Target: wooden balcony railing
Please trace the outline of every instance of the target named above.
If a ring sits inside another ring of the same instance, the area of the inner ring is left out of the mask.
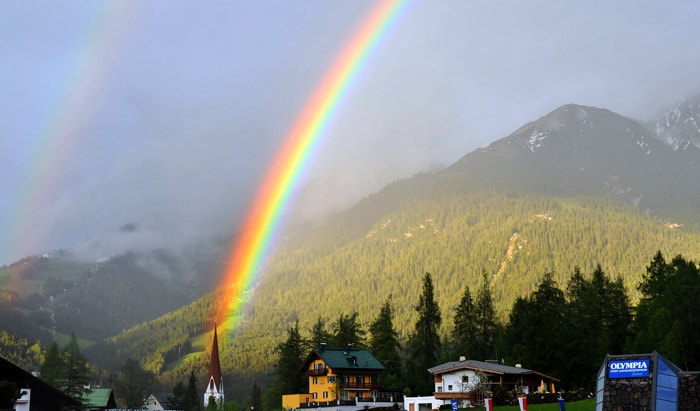
[[[314,376],[322,376],[327,374],[328,370],[327,368],[323,367],[315,369],[307,370],[305,375],[313,377]]]

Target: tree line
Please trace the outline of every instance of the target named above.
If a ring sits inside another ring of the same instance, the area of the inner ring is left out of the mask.
[[[544,273],[534,291],[515,300],[505,321],[501,321],[495,312],[490,287],[491,275],[484,272],[476,291],[465,285],[447,334],[441,333],[443,315],[436,301],[432,275],[427,272],[422,279],[422,291],[414,308],[417,315],[413,330],[407,339],[400,339],[395,327],[392,297],[388,297],[377,315],[366,328],[360,324],[357,313],[340,315],[332,324],[326,324],[319,318],[304,338],[297,321],[288,329],[286,339],[278,344],[277,382],[268,398],[275,402],[283,394],[304,392],[306,381],[298,368],[310,351],[324,341],[330,346],[344,346],[349,343],[369,350],[388,368],[382,379],[385,387],[413,395],[431,394],[433,390],[432,378],[427,369],[443,362],[456,360],[461,356],[477,360],[495,359],[508,364],[517,363],[560,379],[563,388],[569,390],[590,390],[594,388],[596,374],[606,354],[643,353],[657,351],[683,369],[700,370],[700,277],[698,266],[680,255],[667,262],[659,250],[647,267],[642,279],[636,288],[642,297],[637,305],[633,305],[621,278],[611,279],[599,265],[587,276],[577,267],[570,275],[564,288],[560,287],[552,273]]]

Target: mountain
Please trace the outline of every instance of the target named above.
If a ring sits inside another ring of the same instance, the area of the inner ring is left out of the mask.
[[[655,131],[659,138],[667,143],[676,151],[680,151],[700,149],[700,94],[665,110],[655,119],[650,122],[650,128]]]
[[[598,263],[613,278],[622,277],[633,299],[637,298],[636,286],[657,249],[670,256],[681,254],[694,260],[700,256],[700,188],[697,152],[676,152],[641,123],[601,108],[567,105],[523,126],[508,136],[468,154],[441,171],[416,175],[393,183],[300,237],[290,232],[267,262],[266,270],[250,296],[234,334],[222,334],[221,362],[227,372],[242,375],[263,375],[273,370],[275,348],[296,320],[305,336],[319,319],[329,326],[342,314],[357,312],[363,325],[374,320],[383,302],[391,295],[395,311],[395,325],[404,340],[412,330],[422,275],[429,271],[433,277],[436,297],[443,316],[442,332],[449,333],[455,305],[467,285],[475,292],[486,271],[498,313],[504,320],[515,298],[531,292],[545,272],[551,272],[562,288],[576,266],[589,275]],[[114,347],[130,344],[126,352],[139,354],[150,365],[153,350],[138,350],[139,339],[148,340],[147,334],[177,327],[172,319],[139,328],[139,333],[126,333],[109,340]],[[188,361],[159,361],[155,372],[173,373],[173,367],[193,367],[202,361],[194,347]],[[190,330],[181,336],[169,336],[170,345],[159,347],[158,352],[171,353],[185,341],[201,340],[203,336]]]
[[[0,304],[4,313],[0,321],[0,328],[26,338],[37,338],[48,344],[56,333],[60,335],[74,332],[82,338],[93,341],[105,339],[142,322],[151,320],[187,304],[200,297],[211,287],[210,283],[200,279],[196,282],[177,275],[179,259],[164,251],[145,253],[130,252],[97,262],[85,262],[63,251],[25,258],[10,265],[0,268]],[[204,278],[218,261],[214,260],[209,266],[199,265]]]
[[[510,135],[465,155],[447,168],[397,181],[328,219],[323,225],[286,233],[266,263],[265,272],[246,296],[247,303],[234,333],[220,333],[221,363],[228,375],[261,376],[273,371],[276,345],[285,338],[287,329],[297,321],[304,336],[319,319],[329,326],[342,314],[358,313],[361,323],[367,325],[376,317],[384,301],[392,295],[397,330],[404,340],[414,327],[422,275],[432,273],[437,301],[443,316],[442,332],[447,334],[451,328],[454,309],[467,285],[474,293],[486,272],[498,314],[505,320],[515,298],[532,292],[546,271],[563,287],[576,266],[588,274],[599,264],[613,278],[621,277],[634,300],[638,297],[636,287],[657,249],[667,256],[681,255],[696,261],[700,254],[700,149],[676,150],[642,123],[604,109],[569,104],[523,126]],[[207,334],[197,324],[221,311],[215,296],[208,295],[174,312],[119,333],[88,350],[89,360],[110,369],[130,356],[141,360],[151,370],[172,379],[206,363]],[[79,269],[81,284],[103,284],[102,272],[131,281],[142,281],[133,294],[121,293],[121,299],[103,294],[104,302],[129,301],[132,307],[149,306],[143,299],[156,285],[136,254],[115,262],[120,269]],[[162,295],[183,306],[185,285],[164,287]],[[122,321],[117,312],[126,307],[115,307],[110,321]],[[105,290],[127,288],[125,284],[101,287]],[[210,252],[212,266],[218,263],[220,256]],[[102,280],[89,281],[93,274]]]
[[[698,207],[697,197],[700,187],[697,177],[700,170],[700,151],[693,149],[681,156],[659,140],[655,134],[638,122],[603,109],[573,105],[565,105],[535,121],[528,123],[510,135],[463,157],[446,171],[474,175],[483,180],[513,183],[539,193],[555,195],[612,195],[629,203],[640,209],[673,217],[688,213],[684,205],[691,203]],[[683,204],[681,213],[676,211],[679,204]]]

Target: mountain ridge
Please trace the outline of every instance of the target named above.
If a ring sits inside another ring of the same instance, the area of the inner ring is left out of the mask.
[[[399,333],[405,339],[414,321],[413,305],[416,299],[418,279],[426,272],[433,272],[440,308],[446,313],[442,328],[449,324],[455,299],[464,286],[478,284],[484,271],[491,274],[491,286],[501,316],[516,296],[530,292],[543,273],[554,272],[556,280],[563,284],[576,265],[589,272],[597,263],[614,276],[622,276],[628,289],[633,290],[648,261],[658,249],[669,255],[683,254],[695,260],[700,254],[700,187],[695,180],[700,162],[694,150],[675,151],[640,122],[604,109],[568,104],[520,127],[507,136],[467,154],[443,170],[419,174],[389,184],[300,237],[290,232],[267,262],[267,267],[242,314],[240,326],[222,351],[222,362],[228,370],[243,375],[270,371],[274,347],[289,326],[299,319],[301,329],[309,329],[317,318],[331,323],[341,313],[357,310],[364,322],[370,320],[386,296],[394,295]],[[192,328],[168,339],[170,345],[144,351],[139,358],[160,373],[175,366],[172,358],[183,347],[197,353],[190,342],[202,329]],[[120,334],[110,338],[107,350],[120,358]],[[130,339],[139,339],[137,331],[126,331]],[[163,358],[146,358],[155,351]],[[100,363],[101,359],[92,352],[91,359]],[[252,365],[245,369],[240,358]],[[267,362],[256,362],[255,358],[268,358]],[[149,326],[142,326],[139,332],[147,332]],[[198,303],[208,309],[213,305]]]

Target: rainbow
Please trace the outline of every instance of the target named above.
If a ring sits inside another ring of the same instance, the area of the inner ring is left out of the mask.
[[[92,114],[95,101],[101,97],[114,64],[119,58],[135,12],[136,2],[107,2],[102,5],[96,4],[89,11],[89,23],[83,30],[79,48],[81,52],[75,56],[64,76],[60,78],[57,88],[45,109],[46,117],[37,122],[38,127],[25,137],[32,140],[31,148],[22,161],[26,166],[18,194],[8,213],[7,224],[0,220],[4,230],[0,237],[0,258],[15,258],[27,256],[35,253],[47,230],[43,225],[35,222],[41,208],[55,201],[55,187],[67,164],[71,162],[71,157],[76,155],[75,150],[85,137],[84,129]]]
[[[224,292],[223,301],[225,305],[224,321],[220,323],[223,328],[232,329],[244,302],[243,294],[255,281],[262,271],[264,259],[269,251],[271,240],[280,221],[282,212],[285,208],[305,166],[339,104],[388,29],[396,19],[405,4],[404,0],[383,0],[377,2],[351,37],[322,80],[284,140],[283,144],[265,178],[261,188],[253,202],[241,232],[232,244],[229,254],[229,264],[224,271],[222,288]]]

